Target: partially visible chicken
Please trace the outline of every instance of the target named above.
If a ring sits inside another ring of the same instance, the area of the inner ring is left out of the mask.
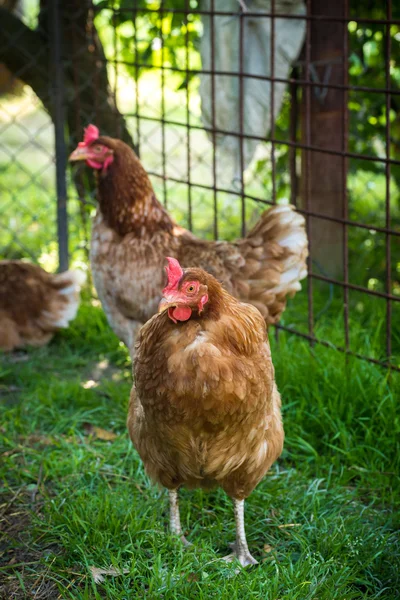
[[[99,209],[93,225],[91,248],[91,265],[96,289],[109,322],[118,337],[124,341],[133,355],[136,337],[140,326],[156,312],[164,279],[162,267],[164,256],[168,254],[176,258],[185,266],[201,267],[216,277],[232,295],[257,307],[268,324],[276,323],[285,307],[287,298],[302,288],[299,281],[307,275],[306,261],[308,250],[304,219],[293,207],[286,205],[275,206],[262,214],[258,222],[245,238],[232,243],[201,240],[188,231],[176,225],[156,198],[149,177],[134,152],[122,141],[106,137],[99,137],[99,130],[91,124],[86,130],[84,139],[70,156],[71,161],[83,160],[97,172]]]
[[[38,266],[33,264],[15,260],[0,261],[0,350],[10,351],[27,345],[40,346],[47,344],[58,329],[66,328],[71,320],[75,318],[80,298],[80,287],[86,278],[82,271],[69,271],[54,275],[48,273]]]
[[[236,525],[236,542],[232,545],[234,552],[227,559],[237,558],[243,566],[257,563],[248,550],[244,526],[244,502],[281,453],[284,436],[280,410],[281,401],[274,379],[274,372],[264,318],[256,308],[238,301],[226,292],[213,276],[198,268],[182,269],[175,259],[169,257],[168,281],[160,307],[161,313],[152,317],[141,329],[134,364],[134,384],[131,395],[127,424],[131,438],[151,479],[169,489],[170,496],[170,529],[187,544],[182,532],[178,505],[177,490],[181,486],[209,488],[220,485],[234,501]]]

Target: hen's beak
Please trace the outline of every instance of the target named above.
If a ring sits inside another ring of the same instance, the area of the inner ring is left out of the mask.
[[[158,308],[158,312],[160,313],[170,308],[175,307],[186,303],[182,301],[182,298],[179,292],[171,291],[165,291],[164,289],[164,294],[161,300]]]
[[[86,160],[88,157],[88,151],[86,147],[80,147],[78,146],[71,154],[69,157],[69,161],[79,161]]]
[[[177,306],[178,302],[167,298],[163,297],[160,302],[158,308],[158,313],[160,313],[170,308],[175,307]]]

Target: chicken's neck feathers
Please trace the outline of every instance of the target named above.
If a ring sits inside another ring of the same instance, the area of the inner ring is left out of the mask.
[[[174,224],[167,212],[157,199],[147,173],[138,159],[130,149],[123,150],[115,153],[114,161],[106,174],[98,173],[98,199],[101,213],[108,226],[115,230],[121,236],[131,233],[140,236],[145,232],[150,233],[162,229],[169,233],[173,230]]]

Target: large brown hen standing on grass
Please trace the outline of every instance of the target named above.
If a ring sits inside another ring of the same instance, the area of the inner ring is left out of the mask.
[[[84,139],[70,156],[71,161],[84,160],[97,174],[99,209],[93,224],[91,248],[91,265],[96,289],[109,322],[118,337],[124,341],[133,355],[136,337],[140,326],[156,313],[164,280],[162,265],[165,255],[174,256],[185,266],[201,267],[216,277],[228,292],[258,308],[268,324],[277,322],[286,304],[286,298],[301,289],[300,280],[306,276],[307,240],[303,217],[288,205],[275,206],[262,214],[259,221],[246,237],[232,243],[201,240],[185,229],[176,225],[155,196],[149,177],[132,149],[120,140],[102,136],[94,125],[88,125]]]
[[[131,438],[150,477],[170,491],[170,529],[187,544],[181,529],[177,492],[180,485],[209,488],[220,485],[234,501],[236,528],[236,541],[229,559],[236,557],[243,566],[257,563],[248,550],[244,526],[244,501],[263,477],[282,451],[284,435],[280,411],[281,401],[274,379],[274,372],[264,318],[256,308],[238,301],[223,289],[213,276],[198,268],[182,269],[175,259],[169,257],[168,282],[160,308],[162,312],[152,317],[140,330],[134,367],[134,378],[127,423]]]

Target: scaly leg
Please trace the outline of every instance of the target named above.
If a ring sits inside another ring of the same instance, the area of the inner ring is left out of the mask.
[[[234,499],[234,507],[236,530],[236,541],[231,546],[234,552],[223,559],[230,562],[237,559],[243,567],[259,563],[255,560],[250,553],[248,547],[245,533],[244,520],[244,500],[238,500]]]
[[[182,533],[179,508],[178,493],[177,489],[173,490],[169,490],[170,510],[170,529],[172,533],[179,536],[182,543],[185,547],[191,546],[192,545],[185,537]]]

